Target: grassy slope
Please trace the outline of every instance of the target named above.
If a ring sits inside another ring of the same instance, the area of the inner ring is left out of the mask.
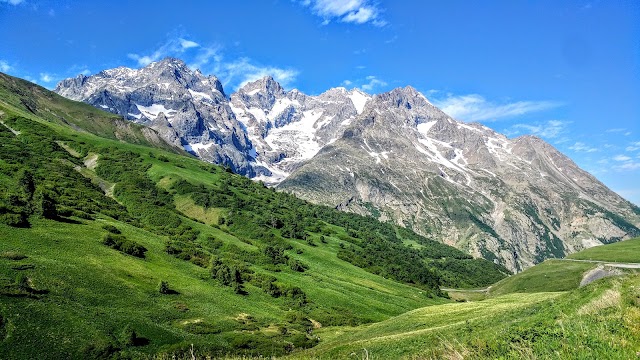
[[[299,286],[312,303],[303,309],[296,308],[285,298],[273,298],[249,283],[244,283],[248,295],[240,295],[212,280],[209,270],[171,256],[164,251],[167,237],[87,209],[84,218],[73,217],[56,221],[32,217],[28,228],[17,228],[0,224],[0,339],[0,358],[81,358],[111,353],[113,345],[130,355],[165,352],[195,344],[198,351],[207,352],[211,349],[252,349],[257,338],[280,344],[288,338],[279,337],[282,328],[289,327],[289,335],[304,334],[304,327],[295,319],[301,312],[307,318],[337,317],[358,322],[380,321],[415,308],[442,303],[447,300],[428,298],[422,290],[373,274],[337,258],[336,254],[344,240],[335,236],[347,236],[344,228],[332,226],[335,235],[326,235],[326,243],[319,244],[319,234],[313,234],[317,246],[312,246],[301,240],[287,240],[294,247],[285,254],[310,266],[304,273],[283,268],[274,273],[257,266],[251,268],[257,273],[272,273],[281,283]],[[5,143],[20,148],[21,142],[39,139],[34,132],[48,128],[52,136],[50,146],[57,147],[55,158],[48,161],[53,168],[80,166],[77,176],[67,181],[81,181],[83,175],[96,185],[107,182],[90,169],[81,166],[85,157],[104,156],[98,150],[114,147],[141,155],[142,163],[152,165],[146,173],[161,187],[166,187],[179,178],[195,183],[210,184],[235,176],[190,158],[156,149],[103,138],[46,120],[14,105],[2,96],[0,106],[7,124],[23,133],[15,137],[4,126],[0,128]],[[126,255],[101,244],[105,224],[114,225],[127,238],[149,249],[144,259]],[[240,239],[232,233],[183,217],[181,221],[199,231],[198,240],[211,236],[222,241],[224,248],[231,246],[254,252],[259,250],[255,243]],[[175,196],[176,207],[192,218],[212,223],[218,216],[216,209],[204,210],[185,197]],[[13,175],[22,165],[0,162],[0,191],[14,191]],[[132,327],[141,339],[140,346],[121,348],[120,337],[126,327]],[[177,294],[161,295],[158,291],[159,281],[166,281]],[[26,154],[36,160],[50,155],[36,151],[29,154],[32,145],[22,147]],[[28,290],[15,290],[22,275],[28,280]],[[34,170],[37,180],[48,177],[46,169]],[[104,196],[97,187],[86,194],[97,199]],[[29,121],[41,125],[31,130]]]
[[[489,296],[497,296],[517,292],[528,293],[546,291],[566,291],[578,288],[584,274],[598,265],[594,263],[566,261],[552,259],[537,265],[522,272],[499,281],[490,288]],[[640,239],[632,239],[624,241],[590,248],[571,255],[566,258],[573,259],[618,262],[640,262]]]
[[[640,277],[631,277],[601,280],[586,287],[567,293],[512,294],[478,302],[442,305],[415,310],[383,322],[357,328],[327,329],[319,334],[324,340],[316,347],[291,356],[296,359],[329,359],[354,357],[374,359],[459,359],[463,358],[496,359],[521,359],[525,358],[566,359],[582,358],[587,359],[624,359],[635,358],[640,344],[640,289]]]
[[[584,273],[596,266],[596,264],[558,260],[548,260],[522,272],[500,281],[491,287],[489,293],[492,296],[496,296],[513,293],[531,293],[549,291],[566,291],[574,289],[578,287]]]
[[[281,329],[289,327],[289,335],[305,331],[289,319],[301,312],[284,299],[271,297],[252,285],[246,284],[247,295],[240,295],[210,279],[209,270],[168,255],[164,250],[166,237],[99,214],[92,219],[74,218],[66,222],[31,218],[31,228],[16,228],[0,225],[0,289],[13,289],[15,280],[24,274],[29,280],[31,294],[3,292],[0,299],[0,358],[78,358],[98,355],[119,338],[127,326],[134,327],[139,336],[149,341],[124,349],[123,355],[139,356],[157,352],[170,353],[176,344],[183,349],[194,343],[196,352],[203,354],[212,349],[239,349],[255,347],[259,336],[279,343]],[[303,316],[326,315],[326,311],[345,312],[354,319],[382,322],[356,327],[324,327],[313,331],[323,339],[316,348],[291,354],[293,358],[345,358],[355,356],[372,358],[577,358],[632,358],[640,347],[639,277],[602,280],[569,293],[547,293],[574,288],[581,274],[593,264],[549,261],[495,285],[491,295],[507,294],[480,302],[437,305],[444,301],[426,298],[418,289],[374,275],[335,257],[346,233],[343,228],[333,227],[335,235],[327,236],[327,243],[311,246],[301,240],[287,240],[294,247],[286,254],[310,266],[303,274],[284,268],[275,274],[279,281],[300,286],[315,305]],[[194,183],[211,184],[229,176],[219,169],[212,172],[193,159],[139,146],[99,138],[87,133],[79,134],[67,127],[44,121],[67,141],[84,143],[99,147],[114,146],[142,155],[143,163],[152,165],[147,173],[160,187],[168,188],[179,178]],[[146,259],[139,259],[100,245],[104,224],[115,225],[128,238],[148,248]],[[184,222],[200,231],[199,240],[210,235],[240,249],[256,251],[256,242],[243,240],[224,230],[184,218]],[[203,209],[187,197],[175,196],[174,202],[185,215],[206,223],[215,222],[224,209]],[[15,107],[0,103],[0,109],[22,115],[36,121],[41,120]],[[177,294],[161,295],[156,291],[160,280],[166,281]],[[83,168],[83,173],[97,181],[95,174]],[[0,173],[0,185],[11,180]],[[256,265],[253,270],[260,273],[271,273]]]
[[[200,344],[230,341],[223,337],[191,334],[183,328],[187,321],[200,321],[213,327],[215,332],[240,330],[243,326],[236,318],[243,312],[254,317],[255,331],[266,331],[272,324],[283,325],[288,313],[293,313],[284,299],[274,299],[251,285],[247,285],[248,296],[235,295],[230,288],[220,286],[210,278],[209,271],[164,253],[165,238],[135,227],[99,215],[95,221],[76,220],[77,224],[48,220],[32,220],[31,228],[16,228],[0,225],[0,254],[13,252],[28,256],[22,260],[0,259],[3,286],[8,286],[19,275],[25,275],[31,280],[33,289],[46,289],[47,293],[37,298],[0,296],[0,307],[6,338],[0,347],[0,358],[51,358],[82,357],[80,350],[109,343],[127,325],[134,327],[139,335],[152,341],[135,351],[156,352],[166,345],[184,342]],[[299,255],[291,251],[292,255],[305,261],[311,267],[305,274],[284,270],[277,276],[302,288],[313,302],[332,308],[349,309],[353,317],[369,321],[378,321],[414,308],[443,302],[422,296],[420,290],[372,274],[336,258],[337,239],[328,238],[327,248],[311,248],[302,243],[295,246],[306,252]],[[103,246],[100,241],[105,232],[101,227],[105,223],[113,224],[128,238],[146,247],[148,251],[144,260],[129,256]],[[166,175],[163,171],[202,178],[207,176],[203,171],[196,176],[198,163],[188,158],[180,158],[182,162],[190,164],[184,168],[174,168],[160,161],[153,170]],[[191,222],[201,232],[201,236],[212,235],[224,242],[246,248],[251,246],[218,229]],[[157,287],[161,280],[167,281],[177,295],[159,295]],[[136,151],[155,151],[126,144],[117,145]],[[18,270],[20,265],[28,265],[26,270]]]
[[[380,359],[394,358],[421,359],[497,358],[510,359],[535,358],[594,358],[625,359],[635,357],[640,345],[640,276],[632,273],[623,277],[602,279],[582,288],[577,288],[583,274],[597,264],[557,260],[549,260],[504,280],[492,286],[487,299],[480,293],[457,294],[462,298],[473,297],[481,301],[447,304],[418,309],[378,323],[356,327],[328,328],[318,332],[323,341],[316,347],[290,357],[297,359],[329,359],[355,356],[359,358]],[[638,257],[632,252],[637,249],[640,238],[590,249],[574,254],[571,258],[607,261],[637,261]]]
[[[590,248],[568,256],[571,259],[594,260],[602,261],[619,262],[640,263],[640,238],[635,238],[611,244],[600,246]]]

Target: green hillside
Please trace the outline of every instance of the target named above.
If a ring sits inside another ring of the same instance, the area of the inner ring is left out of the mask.
[[[329,327],[366,324],[384,320],[417,308],[449,302],[439,287],[483,287],[503,278],[508,271],[486,260],[472,258],[453,248],[426,239],[410,231],[369,218],[315,206],[177,152],[167,152],[168,145],[148,140],[145,129],[137,126],[123,127],[110,114],[61,98],[25,81],[0,75],[0,313],[0,358],[130,358],[188,356],[193,351],[200,356],[252,355],[272,356],[298,352],[318,344],[317,330]]]
[[[584,250],[569,257],[577,259],[588,259],[595,262],[581,262],[569,260],[549,260],[496,283],[487,290],[451,291],[453,297],[466,301],[419,308],[381,322],[353,327],[339,327],[320,329],[317,333],[322,340],[318,346],[287,358],[298,359],[330,359],[351,357],[378,359],[537,359],[634,359],[640,349],[640,280],[636,269],[618,269],[622,275],[598,280],[579,289],[579,284],[586,273],[608,261],[637,261],[633,254],[640,238]]]
[[[567,258],[573,259],[590,260],[617,262],[640,263],[640,238],[636,238],[606,245],[593,247],[568,256]]]
[[[322,329],[318,333],[322,340],[318,346],[303,352],[287,357],[293,359],[340,359],[344,358],[397,359],[627,359],[636,358],[640,347],[640,279],[637,275],[621,278],[608,278],[579,289],[564,293],[517,293],[475,302],[438,305],[412,311],[379,323],[352,328],[332,328]]]
[[[640,262],[640,256],[638,252],[640,248],[640,239],[636,238],[616,243],[593,247],[568,256],[566,260],[551,259],[500,281],[490,287],[487,295],[494,296],[519,292],[524,293],[545,292],[566,291],[578,288],[583,277],[588,271],[597,268],[601,262],[626,262],[633,263]],[[572,260],[588,260],[591,262],[571,261]],[[633,270],[623,269],[628,272],[633,272]]]

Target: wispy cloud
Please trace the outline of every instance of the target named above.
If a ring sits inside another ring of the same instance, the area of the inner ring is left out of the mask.
[[[632,132],[625,128],[614,128],[606,130],[607,133],[620,133],[625,136],[628,136],[632,134]]]
[[[201,46],[193,41],[179,37],[177,38],[171,38],[152,53],[147,55],[142,55],[134,53],[128,54],[128,57],[136,61],[139,66],[145,66],[168,56],[181,56],[186,50],[199,47]]]
[[[369,75],[364,78],[355,80],[343,80],[342,85],[347,87],[351,86],[359,88],[366,92],[373,92],[378,89],[382,88],[388,85],[388,83],[380,79],[373,75]]]
[[[366,79],[368,82],[362,85],[361,88],[362,90],[370,92],[378,88],[386,86],[387,84],[385,81],[381,80],[374,76],[367,76]]]
[[[47,73],[40,73],[40,79],[42,82],[49,83],[53,81],[54,79],[55,78],[51,75]]]
[[[617,163],[613,165],[613,169],[619,171],[631,171],[640,169],[640,161],[637,160],[629,156],[621,154],[619,154],[611,158]]]
[[[453,118],[469,122],[482,121],[495,121],[504,118],[509,118],[559,107],[561,103],[553,101],[521,101],[510,103],[497,103],[486,100],[483,96],[476,94],[463,95],[459,96],[450,94],[446,97],[440,99],[436,98],[430,99],[431,102]]]
[[[180,58],[186,62],[190,68],[199,70],[217,76],[221,81],[224,87],[229,87],[236,89],[249,82],[254,81],[265,76],[270,75],[283,86],[287,87],[294,83],[299,73],[296,69],[261,64],[247,57],[238,58],[227,60],[224,55],[222,46],[216,44],[208,46],[204,46],[193,40],[188,39],[183,36],[175,36],[170,38],[157,49],[149,54],[128,54],[128,57],[136,61],[139,66],[144,66],[169,56]]]
[[[300,2],[303,6],[310,8],[314,14],[323,18],[323,25],[328,25],[333,19],[345,23],[362,24],[369,23],[379,27],[385,26],[387,22],[381,18],[380,14],[383,10],[379,8],[376,2],[369,0],[304,0]]]
[[[249,82],[257,80],[268,75],[272,76],[278,82],[285,87],[289,86],[296,78],[299,72],[294,69],[289,69],[267,66],[263,66],[252,63],[251,59],[247,58],[241,58],[232,62],[218,64],[219,68],[219,77],[222,79],[223,85],[240,82],[235,87],[240,87]]]
[[[504,131],[506,135],[511,136],[525,134],[530,134],[549,139],[557,139],[561,135],[565,133],[567,125],[572,123],[568,121],[550,120],[544,123],[520,124],[516,124],[512,126]]]
[[[72,65],[66,72],[66,73],[71,75],[72,76],[76,76],[80,74],[87,76],[91,74],[91,72],[86,65],[79,65],[75,64],[77,65]]]
[[[567,148],[576,152],[585,152],[589,153],[596,152],[599,150],[597,148],[591,147],[586,144],[582,142],[576,142],[575,144]]]
[[[24,0],[0,0],[0,3],[7,3],[11,5],[18,5],[24,2]]]
[[[0,72],[2,72],[6,73],[12,70],[13,69],[12,66],[10,66],[8,62],[3,60],[0,60]]]
[[[215,64],[219,64],[222,60],[221,47],[217,45],[209,47],[201,47],[194,58],[193,62],[189,66],[190,68],[195,69],[201,69],[206,66],[212,63]]]
[[[613,160],[620,162],[626,162],[632,160],[632,158],[628,156],[619,154],[621,155],[615,155],[617,156],[613,157]]]
[[[640,150],[640,141],[636,141],[638,142],[633,142],[628,146],[626,147],[626,151],[630,151],[629,152]]]

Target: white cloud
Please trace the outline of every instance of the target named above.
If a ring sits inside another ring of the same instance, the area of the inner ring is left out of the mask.
[[[626,162],[632,160],[632,158],[625,155],[617,155],[612,159],[619,162]]]
[[[576,142],[575,144],[569,147],[567,147],[571,150],[578,152],[585,152],[589,153],[598,151],[598,149],[589,146],[584,143],[580,142]]]
[[[196,42],[180,38],[179,40],[181,45],[182,49],[186,49],[198,47],[201,45],[197,43]]]
[[[625,136],[628,136],[632,134],[632,132],[627,130],[626,128],[612,128],[607,130],[604,132],[611,133],[620,133]]]
[[[46,73],[40,73],[40,80],[46,83],[52,82],[54,80],[52,76],[50,74]]]
[[[362,85],[361,84],[361,89],[368,92],[372,91],[377,88],[386,86],[388,84],[384,81],[379,79],[374,76],[367,76],[366,79],[369,82]]]
[[[571,122],[556,120],[551,120],[544,123],[520,124],[515,124],[509,129],[505,130],[505,133],[509,136],[524,134],[532,134],[543,138],[552,139],[556,139],[566,131],[566,126]]]
[[[626,151],[630,151],[629,152],[640,150],[640,141],[636,141],[638,142],[633,142],[628,146],[626,147]]]
[[[344,80],[341,85],[343,86],[350,87],[352,86],[360,89],[366,92],[374,92],[374,90],[381,88],[388,85],[386,82],[372,75],[370,75],[363,78],[352,80]]]
[[[12,66],[9,65],[8,62],[4,61],[5,60],[0,60],[0,72],[2,72],[6,73],[12,70]]]
[[[640,161],[637,160],[629,156],[621,154],[619,154],[610,159],[615,162],[612,168],[617,171],[632,171],[640,169]],[[603,163],[607,164],[611,161],[603,160]]]
[[[86,65],[82,65],[74,64],[65,72],[71,76],[76,76],[80,74],[87,76],[91,74],[91,72],[87,66]]]
[[[341,22],[359,24],[371,23],[375,26],[381,27],[387,25],[386,21],[380,18],[380,13],[383,11],[378,7],[376,3],[370,0],[304,0],[299,3],[306,7],[310,7],[313,13],[323,18],[323,25],[329,24],[331,20],[336,19]]]
[[[16,5],[20,4],[24,2],[24,0],[0,0],[0,3],[7,3],[11,5]]]
[[[432,103],[454,118],[468,122],[485,121],[494,121],[503,118],[507,118],[524,115],[528,113],[546,110],[561,106],[561,103],[550,101],[521,101],[503,104],[498,104],[488,101],[480,95],[476,94],[457,96],[450,94],[445,99],[431,99]]]
[[[615,166],[614,169],[620,171],[631,171],[640,169],[640,162],[631,161],[627,161],[620,165]]]
[[[286,69],[270,66],[262,66],[254,64],[249,58],[241,58],[235,61],[227,63],[222,63],[217,65],[219,71],[217,75],[223,79],[223,85],[232,84],[236,84],[236,88],[240,87],[248,83],[269,75],[273,77],[278,82],[285,87],[294,82],[299,72],[294,69]]]
[[[183,54],[186,50],[201,47],[198,43],[178,37],[170,39],[151,54],[147,55],[143,55],[132,53],[128,54],[128,57],[136,61],[139,66],[145,66],[168,56],[175,56],[177,57]]]
[[[219,46],[214,46],[210,47],[204,47],[200,48],[193,61],[189,66],[190,68],[195,69],[201,69],[205,66],[212,63],[217,64],[222,61],[222,57]]]
[[[260,64],[247,57],[225,60],[221,45],[203,46],[198,42],[180,37],[173,37],[150,54],[145,55],[137,54],[128,54],[128,57],[137,61],[139,66],[145,66],[168,56],[178,57],[186,61],[189,67],[194,70],[198,69],[206,73],[215,75],[220,79],[224,87],[230,87],[235,89],[247,83],[261,78],[265,76],[270,75],[283,86],[287,87],[294,82],[299,72],[294,69]]]

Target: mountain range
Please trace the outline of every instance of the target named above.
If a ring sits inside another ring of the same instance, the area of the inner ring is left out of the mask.
[[[548,258],[559,257],[586,248],[640,235],[640,209],[616,194],[549,144],[536,137],[526,136],[510,139],[481,124],[458,122],[430,103],[426,97],[410,86],[373,96],[356,89],[334,88],[314,97],[295,90],[287,91],[270,76],[245,84],[229,96],[217,78],[191,69],[179,59],[167,58],[137,70],[123,67],[103,71],[88,77],[83,75],[60,82],[54,91],[70,99],[82,101],[153,129],[166,141],[206,161],[227,166],[236,172],[314,202],[400,224],[428,237],[457,247],[475,256],[492,260],[516,272]]]

